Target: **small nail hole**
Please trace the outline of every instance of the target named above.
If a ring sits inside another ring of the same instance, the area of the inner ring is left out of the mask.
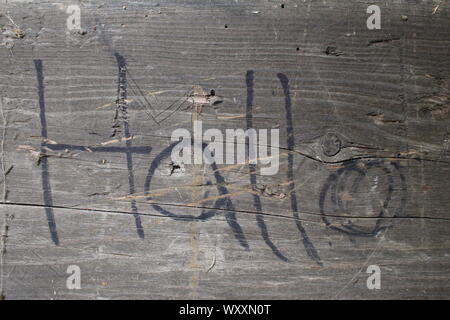
[[[282,9],[283,8],[286,6],[283,4],[280,5]]]

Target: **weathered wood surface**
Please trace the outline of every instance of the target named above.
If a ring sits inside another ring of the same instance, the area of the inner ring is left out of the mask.
[[[0,39],[0,90],[2,114],[2,164],[3,176],[1,273],[4,299],[231,298],[306,298],[450,298],[449,103],[449,1],[381,1],[382,30],[368,30],[366,25],[368,1],[165,1],[58,1],[2,1],[0,23],[4,31],[15,29],[7,14],[26,35],[15,38],[3,31]],[[168,157],[161,156],[175,128],[191,128],[192,108],[159,115],[159,125],[148,116],[142,95],[151,103],[155,115],[196,85],[215,92],[225,100],[215,108],[204,107],[201,115],[205,129],[210,128],[280,128],[281,162],[277,176],[250,175],[248,165],[186,168],[176,175]],[[127,82],[128,128],[118,128],[132,140],[100,145],[111,140],[119,81]],[[66,31],[67,5],[80,4],[82,33]],[[66,289],[67,266],[80,265],[82,290]],[[381,267],[381,290],[367,290],[368,265]],[[173,215],[199,216],[209,212],[208,219],[174,219]],[[121,56],[128,72],[121,78],[118,63]]]

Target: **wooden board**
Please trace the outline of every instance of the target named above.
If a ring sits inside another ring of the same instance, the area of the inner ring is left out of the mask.
[[[369,30],[366,25],[368,1],[238,1],[218,0],[206,2],[189,0],[153,1],[2,1],[0,23],[0,82],[2,186],[1,292],[4,299],[344,299],[450,298],[450,252],[449,53],[450,7],[448,1],[381,1],[381,30]],[[184,101],[195,85],[221,97],[223,103],[203,107],[199,115],[204,128],[280,129],[280,169],[276,175],[260,175],[259,165],[175,165],[170,161],[171,135],[176,128],[191,129],[196,109]],[[73,3],[81,7],[81,32],[66,30],[67,7]],[[66,286],[69,265],[80,266],[81,290],[69,290]],[[366,284],[370,264],[381,267],[381,289],[369,290]]]

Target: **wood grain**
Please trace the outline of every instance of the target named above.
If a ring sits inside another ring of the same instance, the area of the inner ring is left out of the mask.
[[[381,3],[382,30],[368,30],[366,25],[368,1],[212,1],[207,3],[193,0],[147,1],[9,1],[0,6],[0,97],[2,136],[1,271],[3,299],[327,299],[450,298],[450,204],[449,99],[450,9],[448,1],[390,1]],[[176,168],[170,159],[171,133],[178,128],[192,129],[193,107],[183,102],[196,85],[222,98],[222,104],[201,107],[203,130],[237,128],[280,129],[280,168],[277,175],[261,176],[258,165],[188,165]],[[82,33],[66,30],[67,5],[80,4]],[[67,266],[80,265],[82,290],[66,289]],[[368,265],[381,267],[381,290],[367,290]],[[20,28],[23,38],[6,32]]]

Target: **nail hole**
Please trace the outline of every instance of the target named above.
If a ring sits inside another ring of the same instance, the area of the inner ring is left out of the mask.
[[[283,8],[286,6],[283,4],[280,5],[282,9]]]
[[[226,28],[228,28],[228,25],[223,26]]]
[[[296,51],[299,51],[301,49],[298,47],[297,46]]]

